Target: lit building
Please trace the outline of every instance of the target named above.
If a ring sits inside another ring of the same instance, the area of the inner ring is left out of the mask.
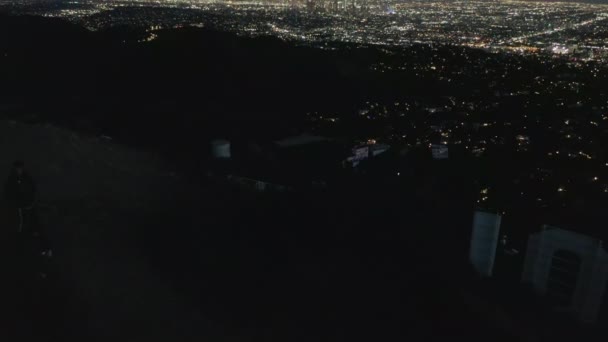
[[[431,147],[432,155],[433,159],[437,160],[441,160],[448,159],[449,157],[448,147],[444,145],[434,144]]]
[[[603,298],[608,282],[608,254],[604,248],[601,241],[588,236],[557,228],[544,226],[542,231],[531,235],[529,238],[522,280],[533,285],[538,292],[545,295],[553,301],[556,309],[571,311],[583,322],[592,323],[597,320]]]
[[[352,149],[352,155],[347,158],[347,162],[352,163],[352,166],[355,167],[363,160],[374,157],[383,153],[390,149],[390,145],[376,143],[375,141],[371,141],[366,144],[358,146]]]

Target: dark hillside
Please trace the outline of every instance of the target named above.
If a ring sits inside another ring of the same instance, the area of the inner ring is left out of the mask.
[[[411,157],[403,178],[347,173],[342,178],[322,189],[301,188],[291,192],[261,193],[241,188],[210,174],[209,139],[218,137],[229,138],[236,144],[253,141],[263,144],[299,131],[306,113],[320,106],[351,117],[358,103],[405,93],[440,96],[449,91],[464,91],[409,70],[393,73],[372,73],[368,67],[382,56],[376,49],[329,51],[293,46],[272,38],[253,39],[193,28],[159,32],[157,40],[142,44],[130,39],[147,33],[119,29],[93,33],[56,20],[25,17],[1,18],[0,28],[0,116],[13,119],[0,121],[0,177],[4,179],[13,160],[23,159],[40,186],[41,222],[56,252],[50,283],[24,288],[12,300],[25,318],[16,318],[39,328],[14,329],[21,337],[32,329],[47,340],[76,341],[312,341],[449,340],[535,341],[535,322],[524,322],[489,299],[493,295],[473,273],[466,259],[476,189],[470,171],[456,162],[434,163],[428,154]],[[18,260],[8,224],[2,224],[7,265],[13,279],[21,280]],[[414,59],[425,60],[431,52],[424,47],[412,47]],[[21,299],[43,288],[40,302]]]

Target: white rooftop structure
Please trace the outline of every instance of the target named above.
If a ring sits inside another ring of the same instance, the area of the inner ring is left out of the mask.
[[[370,155],[371,157],[376,156],[385,152],[389,150],[390,149],[390,145],[385,144],[381,144],[377,143],[377,144],[370,145]]]
[[[434,144],[431,147],[433,159],[437,160],[441,160],[448,159],[449,157],[448,147],[444,145]]]
[[[230,141],[222,139],[218,139],[211,142],[212,150],[212,154],[214,158],[223,159],[230,159],[231,157],[231,145]]]

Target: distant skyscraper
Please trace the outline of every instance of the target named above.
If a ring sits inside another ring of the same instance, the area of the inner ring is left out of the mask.
[[[608,254],[603,246],[602,241],[580,234],[561,229],[545,226],[541,232],[533,234],[529,238],[524,269],[522,277],[523,281],[532,284],[536,290],[552,299],[556,307],[574,312],[581,321],[591,323],[596,322],[608,283]]]
[[[498,243],[501,220],[501,216],[496,214],[479,211],[474,213],[470,250],[470,261],[476,270],[480,275],[488,277],[492,276],[496,252]]]

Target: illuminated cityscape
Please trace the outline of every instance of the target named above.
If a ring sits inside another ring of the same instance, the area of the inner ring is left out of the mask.
[[[0,0],[0,149],[7,180],[0,226],[18,229],[0,237],[11,277],[20,279],[8,309],[21,324],[41,327],[26,340],[70,340],[189,341],[229,337],[229,341],[359,341],[393,340],[604,341],[608,330],[608,210],[608,4],[526,1],[267,0],[260,1],[190,0]],[[18,336],[29,328],[13,325]],[[28,196],[15,196],[25,185]]]
[[[352,144],[374,141],[410,149],[439,144],[462,150],[484,163],[490,163],[502,154],[515,153],[524,165],[510,173],[509,186],[494,184],[497,180],[476,175],[482,190],[477,202],[480,207],[508,212],[513,205],[559,211],[578,198],[594,201],[608,197],[608,177],[601,176],[608,171],[608,157],[604,151],[608,126],[608,93],[602,85],[608,83],[608,6],[582,3],[553,3],[509,1],[388,2],[384,1],[311,1],[266,2],[234,1],[187,2],[111,1],[25,2],[21,4],[12,1],[4,5],[12,13],[64,18],[95,32],[126,27],[139,33],[128,44],[152,44],[172,29],[190,27],[235,33],[245,37],[275,37],[291,44],[332,51],[374,48],[382,52],[383,57],[371,60],[362,66],[372,78],[395,77],[423,82],[434,82],[441,95],[430,98],[424,94],[409,93],[391,94],[389,101],[378,101],[372,93],[354,103],[356,116],[344,110],[330,111],[322,107],[311,108],[306,114],[307,129],[325,136],[335,136],[346,132]]]
[[[188,26],[202,26],[253,36],[271,35],[286,40],[322,46],[336,42],[393,46],[405,46],[418,43],[445,44],[478,48],[493,52],[500,51],[525,54],[543,54],[587,60],[603,61],[608,58],[608,6],[582,3],[529,2],[517,1],[425,1],[403,2],[377,1],[285,1],[268,2],[248,1],[93,1],[43,2],[32,4],[27,0],[23,6],[14,7],[14,12],[65,18],[93,30],[123,25],[154,29]],[[16,6],[14,1],[8,1],[12,6]]]

